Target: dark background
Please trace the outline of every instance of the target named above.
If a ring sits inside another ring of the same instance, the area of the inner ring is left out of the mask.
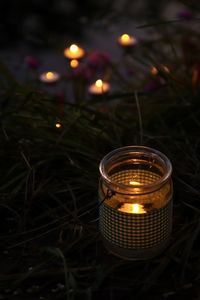
[[[44,45],[48,42],[50,34],[56,34],[60,35],[68,33],[74,36],[80,36],[84,25],[90,26],[91,23],[106,20],[108,24],[119,21],[124,18],[136,21],[142,21],[146,22],[158,20],[166,10],[166,6],[171,5],[175,7],[180,6],[180,9],[186,7],[196,12],[199,6],[198,1],[147,1],[131,1],[129,0],[125,1],[119,0],[111,1],[107,0],[99,1],[87,0],[83,1],[79,0],[22,0],[18,1],[14,0],[2,0],[0,3],[0,46],[3,47],[17,40],[24,41],[34,44]]]

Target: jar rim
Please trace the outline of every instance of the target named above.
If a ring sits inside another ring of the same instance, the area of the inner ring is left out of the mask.
[[[113,150],[103,157],[99,165],[99,170],[102,177],[106,182],[108,185],[112,185],[115,191],[116,190],[120,189],[125,190],[123,189],[129,190],[131,194],[134,193],[141,193],[141,191],[152,191],[156,190],[159,186],[161,186],[170,178],[172,171],[172,165],[170,161],[166,155],[159,151],[153,148],[144,146],[139,146],[134,145],[130,146],[127,146],[118,148]],[[129,185],[121,183],[111,180],[110,176],[107,174],[106,167],[105,167],[107,162],[115,156],[115,155],[120,153],[121,155],[130,152],[137,153],[151,154],[158,158],[162,160],[166,168],[166,172],[159,179],[154,181],[154,182],[148,184],[134,185]]]

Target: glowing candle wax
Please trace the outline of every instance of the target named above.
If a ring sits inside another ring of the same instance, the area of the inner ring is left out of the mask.
[[[72,44],[70,47],[65,49],[64,52],[64,56],[71,60],[80,59],[85,55],[85,50],[77,45],[76,44]]]
[[[118,42],[121,46],[126,47],[134,46],[137,42],[136,38],[127,34],[123,34],[118,38]]]
[[[60,78],[60,74],[56,72],[50,71],[46,72],[45,72],[41,74],[39,78],[41,82],[48,83],[52,83],[57,82]]]
[[[88,90],[90,90],[88,91],[92,94],[94,94],[98,95],[103,94],[109,91],[110,90],[110,86],[109,83],[105,82],[100,79],[98,79],[95,83],[90,85]]]
[[[138,214],[142,214],[146,213],[146,211],[143,206],[143,205],[135,203],[134,204],[132,203],[123,203],[120,207],[119,209],[118,207],[118,211],[129,213]]]

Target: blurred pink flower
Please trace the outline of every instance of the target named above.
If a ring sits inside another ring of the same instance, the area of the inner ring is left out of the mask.
[[[127,69],[126,71],[126,75],[129,77],[131,77],[135,75],[135,73],[133,69]]]
[[[26,56],[25,58],[25,62],[30,69],[36,69],[38,68],[40,64],[38,60],[39,59],[34,58],[36,57],[30,56]]]
[[[107,65],[111,63],[111,60],[109,54],[106,52],[95,51],[88,53],[87,57],[87,61],[88,65],[99,70],[104,69]]]
[[[144,92],[152,92],[157,90],[161,88],[162,85],[163,87],[163,84],[160,80],[150,79],[146,84],[144,87]]]
[[[193,17],[193,13],[190,11],[185,9],[185,10],[180,11],[178,14],[178,18],[182,20],[190,21]]]
[[[80,65],[80,66],[74,69],[73,69],[72,73],[72,77],[80,77],[84,80],[89,81],[93,78],[94,74],[94,70],[91,70],[93,69],[89,67],[91,66],[85,65]]]

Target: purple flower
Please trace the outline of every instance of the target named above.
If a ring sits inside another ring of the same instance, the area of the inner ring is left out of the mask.
[[[81,77],[83,79],[87,81],[89,81],[93,78],[94,74],[94,71],[87,65],[81,65],[77,67],[78,68],[73,69],[72,73],[72,77]]]
[[[128,69],[126,72],[128,77],[130,77],[134,76],[135,72],[131,69]]]
[[[90,67],[100,70],[104,69],[111,61],[108,53],[106,52],[95,51],[93,52],[88,53],[87,58],[87,62]]]
[[[161,81],[160,80],[150,79],[146,84],[144,87],[144,92],[152,92],[157,90],[163,85]]]
[[[185,10],[180,11],[178,14],[178,18],[182,20],[190,21],[193,17],[193,13],[190,11],[185,9]]]
[[[30,56],[26,56],[25,58],[25,62],[30,69],[36,69],[38,68],[40,64],[38,60],[39,59],[34,58],[36,57]]]

